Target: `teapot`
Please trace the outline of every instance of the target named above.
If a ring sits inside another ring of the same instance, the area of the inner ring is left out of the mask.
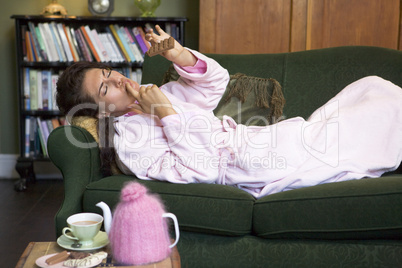
[[[166,213],[162,202],[158,196],[153,194],[148,193],[147,188],[138,182],[130,182],[123,187],[121,193],[120,200],[115,209],[113,217],[110,208],[106,203],[102,202],[97,203],[96,206],[100,207],[103,211],[104,225],[105,230],[108,235],[113,258],[121,264],[130,265],[140,265],[162,261],[170,255],[171,249],[178,243],[179,237],[179,230],[177,218],[173,213]],[[171,244],[166,218],[171,218],[174,223],[176,238],[173,244]]]

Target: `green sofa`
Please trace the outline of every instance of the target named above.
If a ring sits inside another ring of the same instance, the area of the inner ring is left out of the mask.
[[[178,246],[183,267],[353,267],[402,267],[402,175],[400,169],[392,173],[384,174],[382,178],[356,180],[321,185],[269,195],[257,200],[244,191],[229,186],[205,184],[193,184],[181,185],[155,181],[140,181],[152,191],[158,193],[164,201],[168,210],[176,215],[179,221],[181,236]],[[216,60],[232,74],[243,73],[252,76],[276,79],[282,86],[286,102],[284,113],[286,118],[297,116],[307,117],[348,84],[365,76],[378,75],[402,87],[402,52],[383,48],[371,47],[340,47],[289,53],[252,55],[208,55]],[[63,174],[65,189],[65,199],[55,218],[56,231],[59,236],[67,218],[71,214],[83,211],[102,213],[95,203],[103,201],[113,208],[118,201],[120,190],[125,182],[138,179],[121,174],[103,178],[99,170],[99,151],[97,146],[77,147],[70,142],[71,137],[84,144],[93,144],[94,138],[85,130],[76,126],[64,126],[52,131],[48,141],[48,149],[50,158]],[[142,82],[160,84],[170,63],[158,56],[145,59]]]

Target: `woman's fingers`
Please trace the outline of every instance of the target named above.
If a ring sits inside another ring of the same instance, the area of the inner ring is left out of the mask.
[[[134,98],[138,99],[139,93],[135,90],[134,89],[130,84],[131,83],[126,82],[125,86],[127,91],[128,91],[128,93],[132,95]]]

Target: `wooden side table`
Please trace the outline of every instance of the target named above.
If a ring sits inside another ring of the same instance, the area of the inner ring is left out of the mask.
[[[36,260],[42,256],[54,253],[62,252],[64,249],[59,246],[56,242],[30,242],[17,263],[16,268],[36,268],[37,266],[35,263]],[[99,265],[95,267],[104,267],[133,268],[137,267],[140,268],[180,268],[181,266],[180,256],[177,247],[173,247],[172,253],[170,257],[160,262],[146,265],[138,266],[115,266],[111,263],[107,263],[106,259]],[[105,247],[103,250],[108,251]]]

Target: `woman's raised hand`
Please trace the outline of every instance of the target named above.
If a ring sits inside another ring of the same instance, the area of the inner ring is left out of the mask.
[[[197,59],[193,54],[183,47],[180,43],[175,40],[174,43],[174,48],[162,52],[159,54],[167,59],[180,66],[194,66],[197,60]],[[158,34],[153,31],[151,28],[147,33],[145,37],[147,41],[151,42],[151,45],[154,45],[155,43],[159,43],[163,40],[167,39],[171,36],[163,31],[159,25],[156,25],[155,28],[157,30]]]
[[[134,96],[138,103],[132,104],[129,108],[140,111],[144,113],[157,115],[160,119],[168,115],[175,114],[177,113],[173,108],[171,103],[164,93],[155,85],[141,86],[138,92],[132,88],[130,84],[126,82],[126,87],[128,92]]]

